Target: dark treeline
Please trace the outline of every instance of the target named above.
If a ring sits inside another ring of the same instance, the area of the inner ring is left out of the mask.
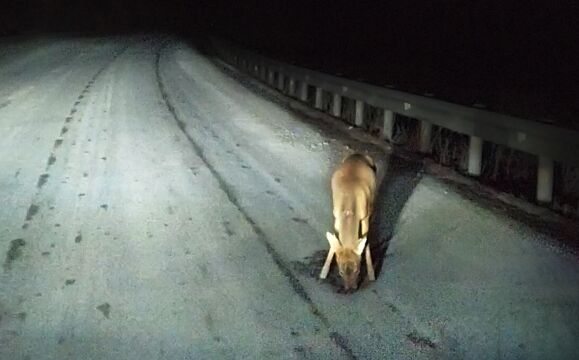
[[[182,0],[12,0],[0,10],[0,36],[27,33],[68,32],[107,33],[156,30],[187,35],[202,33],[216,33],[279,58],[324,71],[335,72],[381,84],[393,84],[402,89],[419,93],[432,92],[437,96],[468,104],[481,101],[501,111],[518,108],[513,114],[547,120],[574,119],[579,111],[579,102],[574,100],[578,91],[577,46],[577,5],[570,1],[543,1],[419,0],[346,1]]]
[[[409,73],[438,72],[438,82],[451,78],[471,79],[472,83],[484,83],[489,72],[501,74],[501,81],[512,82],[514,77],[526,86],[531,86],[549,68],[573,68],[570,50],[575,46],[576,38],[573,31],[576,22],[561,3],[555,2],[546,6],[531,5],[527,2],[441,1],[410,1],[352,2],[347,6],[329,7],[325,2],[297,8],[291,1],[281,6],[260,6],[258,0],[253,8],[238,3],[229,18],[216,18],[220,28],[233,37],[241,37],[250,45],[282,54],[286,57],[323,59],[323,61],[350,64],[362,60],[374,68],[386,67],[393,62],[404,66]],[[527,73],[522,80],[518,73]]]
[[[495,110],[540,120],[557,122],[571,126],[579,110],[579,102],[575,101],[578,90],[577,47],[577,4],[561,1],[507,1],[453,0],[356,1],[342,2],[311,1],[299,4],[294,1],[275,6],[254,0],[233,3],[221,10],[230,16],[215,16],[214,28],[246,45],[310,67],[342,73],[350,77],[361,78],[381,84],[394,84],[400,88],[421,94],[429,91],[440,97],[467,104],[480,102]]]
[[[155,30],[175,32],[196,31],[206,17],[187,0],[32,0],[14,0],[4,4],[0,16],[0,35],[14,35],[26,33],[75,32],[85,32],[89,33],[100,32],[108,33],[130,31]]]

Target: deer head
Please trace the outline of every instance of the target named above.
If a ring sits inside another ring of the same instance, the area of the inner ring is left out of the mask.
[[[344,288],[347,290],[352,289],[357,289],[358,285],[358,276],[360,271],[361,255],[366,244],[366,237],[359,239],[354,248],[346,247],[342,245],[337,236],[331,233],[327,232],[326,235],[332,249],[335,253],[340,275],[343,281]]]

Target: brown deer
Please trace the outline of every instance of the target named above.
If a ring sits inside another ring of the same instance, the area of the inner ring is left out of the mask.
[[[330,244],[330,249],[319,278],[326,279],[335,254],[339,272],[346,290],[357,289],[362,253],[365,247],[365,253],[368,277],[370,281],[374,281],[375,277],[370,250],[370,245],[366,246],[370,218],[372,214],[376,185],[376,166],[371,156],[355,153],[344,158],[339,166],[334,172],[331,179],[331,183],[333,203],[334,228],[337,235],[327,232],[326,237]]]

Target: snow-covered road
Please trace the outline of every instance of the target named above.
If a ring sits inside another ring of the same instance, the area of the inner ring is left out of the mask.
[[[157,35],[108,38],[35,39],[21,44],[1,43],[0,56],[0,301],[0,359],[522,359],[570,359],[577,355],[579,332],[579,263],[542,234],[465,198],[448,185],[422,173],[420,166],[385,154],[382,148],[360,141],[340,129],[293,112],[244,77],[206,57],[186,42]],[[384,258],[376,283],[364,284],[355,294],[341,294],[334,274],[327,282],[316,279],[328,247],[324,234],[332,225],[328,176],[349,147],[370,152],[388,172],[382,185],[371,239],[377,258]]]

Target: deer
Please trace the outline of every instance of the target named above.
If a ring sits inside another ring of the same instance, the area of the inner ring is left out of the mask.
[[[320,274],[320,279],[325,279],[329,272],[332,261],[335,255],[339,271],[345,290],[357,289],[362,253],[365,248],[365,255],[368,278],[371,282],[376,280],[371,256],[370,247],[367,243],[367,238],[370,220],[373,210],[376,187],[376,166],[374,160],[367,154],[354,153],[346,156],[334,171],[331,178],[334,225],[335,234],[327,232],[326,237],[330,245],[330,249]]]

